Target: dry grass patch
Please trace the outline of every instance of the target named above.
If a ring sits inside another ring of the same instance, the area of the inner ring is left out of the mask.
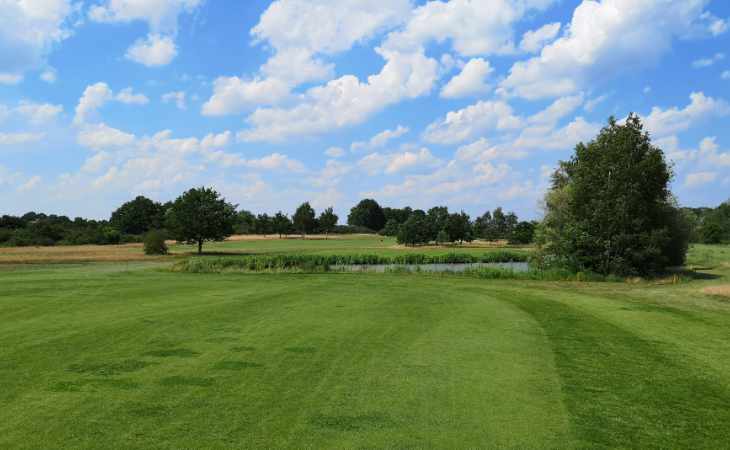
[[[162,260],[167,257],[153,257],[144,255],[142,244],[126,244],[122,245],[95,245],[40,247],[22,247],[0,248],[0,264],[19,264],[93,262],[117,262]]]
[[[704,288],[702,292],[709,295],[725,297],[730,299],[730,285],[722,285],[718,286],[715,286]]]

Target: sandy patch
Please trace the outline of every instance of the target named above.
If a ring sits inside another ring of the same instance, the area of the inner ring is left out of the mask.
[[[720,286],[714,286],[705,288],[701,291],[706,294],[716,296],[720,296],[730,298],[730,285],[722,285]]]

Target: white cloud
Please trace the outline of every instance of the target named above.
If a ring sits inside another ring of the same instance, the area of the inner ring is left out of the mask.
[[[89,10],[89,18],[94,21],[104,23],[126,23],[140,21],[148,24],[150,32],[144,39],[139,39],[127,50],[126,58],[149,67],[156,67],[169,64],[177,54],[177,49],[173,39],[177,32],[178,22],[178,17],[182,14],[193,12],[202,4],[204,0],[106,0],[103,4],[92,6]]]
[[[588,122],[582,117],[577,117],[563,127],[558,129],[554,129],[554,124],[545,125],[541,124],[525,128],[515,140],[512,144],[513,148],[524,150],[564,150],[573,148],[580,142],[586,142],[595,137],[601,128],[600,124]]]
[[[730,80],[730,70],[726,70],[721,74],[721,78],[724,80]]]
[[[561,23],[549,23],[536,30],[532,30],[525,33],[520,44],[520,50],[530,53],[537,53],[547,44],[553,41],[557,36],[561,28]]]
[[[300,162],[292,159],[285,155],[279,153],[275,153],[259,159],[253,159],[246,161],[245,165],[250,168],[271,170],[284,169],[293,172],[301,172],[305,170],[304,165]]]
[[[171,37],[157,34],[149,34],[146,38],[137,40],[127,51],[125,57],[130,60],[148,67],[157,67],[169,64],[177,56],[177,48],[175,43]]]
[[[703,20],[708,32],[713,36],[718,36],[725,33],[730,27],[730,22],[726,19],[719,18],[708,11],[702,14],[701,19]]]
[[[130,134],[102,123],[97,124],[86,124],[79,132],[77,138],[78,143],[83,146],[94,150],[115,149],[131,146],[135,143],[136,139],[134,135]]]
[[[173,91],[175,92],[170,92],[163,94],[162,99],[163,102],[166,103],[174,102],[177,108],[181,110],[187,109],[186,100],[186,93],[183,91]]]
[[[20,185],[17,189],[18,192],[26,192],[32,190],[36,187],[41,183],[42,179],[41,177],[36,175],[27,180],[26,182]]]
[[[125,23],[137,21],[145,21],[154,32],[176,33],[177,29],[177,19],[180,14],[193,12],[196,8],[202,4],[202,0],[107,0],[102,4],[92,6],[89,10],[89,16],[91,20],[103,23]]]
[[[275,104],[290,94],[289,86],[281,80],[272,78],[245,80],[238,77],[219,77],[214,82],[214,92],[210,99],[203,105],[202,114],[209,116],[221,116],[240,112],[254,105],[263,104]]]
[[[311,178],[310,181],[313,185],[320,187],[332,187],[340,184],[344,176],[351,172],[353,166],[334,160],[328,160],[325,164],[325,166],[322,170],[318,172],[316,176]]]
[[[485,80],[494,70],[487,61],[481,58],[476,58],[469,61],[464,67],[460,73],[455,76],[445,85],[441,91],[441,98],[462,98],[485,93],[489,91],[490,87]]]
[[[204,137],[201,141],[201,148],[204,150],[226,147],[230,144],[232,134],[229,130],[219,134],[209,134]]]
[[[663,137],[687,130],[696,123],[711,117],[722,117],[730,114],[730,106],[725,100],[708,97],[701,92],[695,92],[690,95],[691,103],[682,109],[675,107],[665,110],[658,107],[654,107],[649,115],[643,118],[646,127],[653,137]]]
[[[345,155],[345,150],[339,147],[331,147],[326,150],[325,151],[325,155],[330,157],[333,158],[339,158]]]
[[[44,71],[41,74],[39,78],[43,81],[47,83],[52,84],[56,82],[57,80],[57,74],[56,70],[52,68],[49,68]]]
[[[609,94],[606,94],[587,100],[584,106],[584,108],[587,112],[591,112],[595,110],[596,107],[600,104],[604,102],[609,98]]]
[[[442,162],[432,154],[428,148],[421,148],[420,150],[399,152],[387,154],[375,153],[370,154],[362,158],[358,162],[358,166],[370,175],[375,175],[380,173],[395,174],[405,170],[424,167],[433,167],[438,165]]]
[[[395,130],[385,130],[372,137],[369,141],[365,142],[361,141],[355,142],[351,144],[351,151],[355,151],[381,148],[386,146],[390,141],[401,137],[411,131],[406,127],[399,124]]]
[[[6,146],[26,144],[40,141],[45,137],[45,133],[29,133],[25,132],[13,133],[6,133],[0,132],[0,146]]]
[[[704,68],[709,67],[725,59],[725,53],[715,53],[712,57],[704,58],[693,61],[692,66],[695,68]]]
[[[501,159],[521,159],[527,156],[526,152],[520,150],[516,150],[507,145],[493,145],[485,138],[480,138],[479,140],[462,146],[457,149],[455,156],[456,161],[471,162],[484,162]]]
[[[362,122],[376,112],[403,99],[415,98],[430,92],[437,77],[438,69],[438,62],[427,57],[422,53],[404,54],[390,52],[377,49],[387,62],[379,74],[369,76],[365,84],[352,75],[347,75],[329,82],[325,85],[311,88],[302,96],[299,104],[290,108],[259,108],[246,119],[252,128],[239,133],[239,139],[246,141],[280,141],[298,135],[307,135],[320,133]]]
[[[0,58],[0,84],[14,84],[21,81],[25,72],[43,67],[47,57],[54,47],[68,37],[71,33],[66,23],[74,11],[70,0],[0,0]]]
[[[450,41],[453,49],[461,55],[470,56],[513,53],[515,49],[513,25],[531,10],[541,10],[552,4],[554,0],[522,0],[518,1],[498,0],[489,1],[453,0],[446,3],[439,1],[431,1],[415,9],[405,28],[390,35],[386,41],[385,47],[393,50],[406,51],[423,48],[425,44],[431,41],[443,42]]]
[[[142,94],[136,93],[135,94],[131,86],[120,91],[115,97],[116,100],[120,102],[125,104],[144,105],[149,103],[149,98]]]
[[[74,124],[79,125],[93,119],[98,109],[111,101],[115,101],[126,104],[143,105],[148,103],[149,99],[142,94],[135,94],[132,88],[126,88],[121,91],[115,96],[113,92],[107,84],[103,82],[98,82],[85,88],[84,92],[79,100],[75,111]]]
[[[502,101],[480,101],[461,110],[449,112],[444,119],[435,122],[428,126],[423,137],[428,142],[442,144],[454,144],[479,137],[485,132],[493,130],[503,131],[516,129],[522,126],[522,119],[514,115],[513,111],[509,104]]]
[[[530,99],[534,99],[564,95],[578,91],[589,84],[608,78],[620,72],[654,63],[671,48],[673,38],[686,35],[702,13],[707,0],[686,0],[679,2],[663,0],[646,0],[639,2],[632,0],[603,0],[599,2],[584,0],[574,11],[573,18],[564,35],[551,44],[544,47],[538,56],[513,64],[509,75],[501,84],[504,92]]]
[[[17,106],[10,108],[0,104],[0,121],[6,118],[15,116],[27,121],[33,125],[43,125],[53,121],[63,112],[63,106],[46,103],[37,103],[29,101],[21,101]]]
[[[560,120],[576,110],[583,104],[584,98],[582,94],[570,96],[560,98],[555,101],[545,109],[528,118],[528,122],[532,124],[544,124],[553,125]]]
[[[331,79],[334,73],[334,66],[323,61],[318,55],[333,55],[350,49],[354,44],[365,41],[380,32],[399,24],[404,20],[411,8],[409,0],[393,0],[386,3],[367,0],[277,0],[272,3],[262,15],[258,24],[250,32],[256,42],[267,43],[275,52],[254,77],[220,77],[215,81],[213,94],[203,107],[203,115],[224,115],[238,113],[258,105],[275,105],[290,96],[292,89],[303,83]]]
[[[685,179],[684,185],[689,188],[695,188],[714,182],[717,178],[718,173],[714,172],[695,172],[687,175]]]

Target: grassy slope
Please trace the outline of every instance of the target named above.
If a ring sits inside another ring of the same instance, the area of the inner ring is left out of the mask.
[[[714,266],[723,279],[676,285],[509,282],[412,275],[193,275],[162,272],[137,265],[38,266],[0,272],[0,448],[229,448],[233,447],[324,448],[379,447],[498,448],[723,448],[730,440],[730,301],[701,294],[703,286],[727,282],[727,251],[703,247],[694,249],[694,263]]]

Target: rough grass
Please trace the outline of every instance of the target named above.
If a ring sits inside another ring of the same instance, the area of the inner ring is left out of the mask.
[[[637,448],[718,449],[730,441],[730,301],[701,293],[702,289],[728,285],[728,271],[721,257],[710,256],[713,267],[692,283],[609,283],[494,280],[455,277],[361,274],[267,275],[188,274],[163,271],[135,263],[23,267],[0,273],[0,448],[26,449],[213,448]]]

